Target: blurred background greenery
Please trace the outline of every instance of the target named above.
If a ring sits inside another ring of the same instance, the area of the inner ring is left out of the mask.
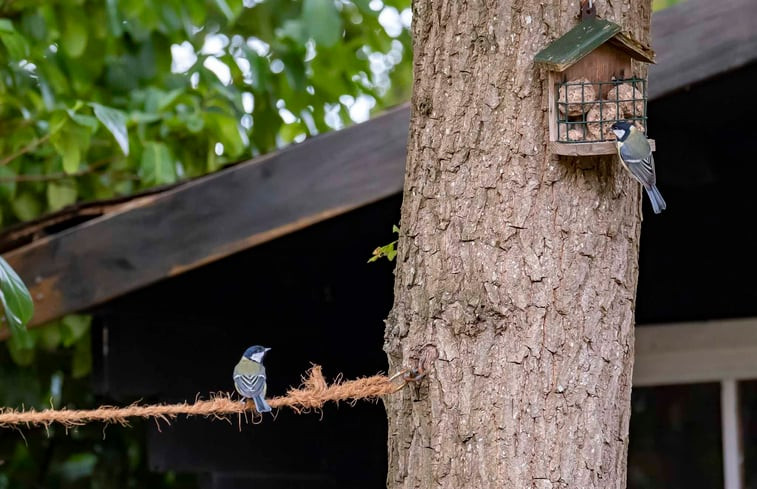
[[[675,5],[681,3],[686,0],[653,0],[652,5],[653,11],[661,10]]]
[[[3,225],[29,220],[77,201],[108,198],[186,179],[217,170],[225,164],[248,158],[325,131],[367,119],[370,112],[408,99],[410,82],[409,5],[407,0],[186,0],[30,1],[5,2],[0,23],[3,64],[0,70],[0,217]]]

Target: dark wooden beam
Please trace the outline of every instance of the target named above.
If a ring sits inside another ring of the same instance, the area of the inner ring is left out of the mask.
[[[686,86],[745,65],[757,59],[757,2],[753,0],[687,0],[677,5],[654,14],[652,20],[653,47],[657,53],[656,65],[651,66],[649,72],[649,97],[656,98]]]
[[[365,123],[317,137],[158,194],[148,195],[123,204],[118,210],[8,252],[4,256],[28,285],[35,302],[35,314],[30,325],[37,325],[72,312],[86,309],[162,279],[179,274],[237,252],[402,191],[410,110],[403,105]]]

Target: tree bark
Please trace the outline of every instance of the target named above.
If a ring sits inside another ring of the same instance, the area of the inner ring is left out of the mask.
[[[389,488],[625,488],[633,348],[633,329],[640,221],[640,188],[612,157],[559,158],[548,153],[546,73],[533,66],[533,55],[577,23],[578,2],[515,0],[461,1],[415,0],[413,6],[414,64],[415,83],[393,308],[387,320],[385,347],[392,371],[426,362],[431,372],[416,386],[390,397],[386,403],[389,421]],[[634,38],[649,44],[650,2],[596,1],[599,16],[616,22]]]

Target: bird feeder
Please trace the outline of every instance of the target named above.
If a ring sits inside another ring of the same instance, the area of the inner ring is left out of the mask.
[[[647,132],[647,82],[634,71],[634,61],[654,63],[654,52],[621,32],[621,27],[613,22],[596,18],[594,7],[590,2],[582,2],[581,22],[564,35],[550,44],[535,56],[534,62],[546,68],[548,75],[548,108],[550,145],[552,154],[580,156],[616,154],[615,138],[611,129],[612,124],[619,120],[632,121],[640,130]],[[654,150],[654,141],[649,141]]]

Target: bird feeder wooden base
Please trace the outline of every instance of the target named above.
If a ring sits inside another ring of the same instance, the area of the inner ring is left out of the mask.
[[[554,141],[550,143],[551,154],[555,154],[569,156],[587,156],[610,155],[617,154],[617,147],[615,142],[599,142],[577,143],[563,143]],[[652,151],[656,151],[655,140],[649,139],[649,143],[651,147]]]

